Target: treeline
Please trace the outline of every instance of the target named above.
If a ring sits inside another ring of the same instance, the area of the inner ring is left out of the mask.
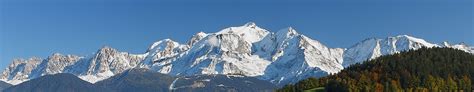
[[[449,48],[422,48],[417,50],[411,50],[391,55],[384,56],[371,60],[367,61],[362,64],[355,64],[348,67],[337,74],[317,79],[315,78],[310,78],[299,82],[293,85],[287,85],[276,91],[285,92],[291,92],[308,90],[320,87],[324,87],[325,91],[332,92],[455,92],[460,91],[469,92],[473,91],[474,86],[472,81],[474,78],[474,66],[474,55],[463,51]]]

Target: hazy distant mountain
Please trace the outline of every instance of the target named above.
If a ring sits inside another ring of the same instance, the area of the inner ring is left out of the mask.
[[[267,81],[256,79],[258,78],[251,77],[247,77],[239,75],[196,75],[194,76],[189,76],[177,78],[170,87],[171,91],[182,92],[273,92],[277,87],[273,84]]]
[[[107,79],[98,82],[94,85],[111,89],[117,92],[167,92],[171,91],[176,92],[209,92],[213,91],[220,92],[225,91],[248,92],[254,92],[271,91],[277,88],[275,85],[267,81],[256,79],[258,78],[240,76],[234,75],[200,75],[190,76],[175,78],[171,76],[151,71],[147,69],[131,69]]]
[[[150,71],[147,69],[131,69],[124,72],[99,82],[95,83],[94,85],[103,87],[111,89],[117,92],[165,92],[169,91],[169,87],[175,78],[174,77],[156,72]]]
[[[275,85],[269,82],[252,77],[247,77],[235,75],[202,75],[188,76],[176,78],[169,75],[151,71],[147,69],[130,69],[104,80],[98,82],[94,84],[84,81],[77,77],[71,74],[62,73],[51,75],[47,75],[27,81],[17,85],[8,88],[3,91],[8,92],[172,92],[209,92],[213,91],[218,92],[226,91],[239,92],[260,92],[265,91],[270,92],[277,88]]]
[[[71,74],[61,73],[57,74],[51,75],[47,75],[27,81],[22,83],[8,88],[2,91],[7,92],[108,92],[112,91],[101,87],[94,86],[94,85],[75,76]]]
[[[250,22],[241,26],[225,28],[215,33],[206,33],[200,32],[190,38],[187,43],[179,43],[169,39],[160,40],[152,44],[144,53],[134,54],[119,51],[110,47],[104,47],[98,50],[94,55],[86,56],[64,55],[56,53],[45,59],[38,58],[24,59],[16,59],[5,69],[0,77],[1,80],[11,84],[16,84],[46,75],[61,73],[70,73],[75,75],[82,79],[92,83],[111,77],[133,68],[146,68],[153,71],[177,77],[186,76],[191,76],[203,74],[221,75],[236,74],[265,80],[280,86],[311,77],[320,77],[332,74],[337,73],[345,67],[353,64],[378,57],[382,55],[392,54],[411,49],[417,49],[421,47],[447,47],[459,49],[467,52],[474,53],[474,48],[464,44],[436,44],[430,43],[422,39],[406,35],[400,35],[383,39],[373,38],[362,41],[349,48],[331,48],[318,41],[297,32],[294,28],[288,27],[275,32],[268,31],[256,25],[255,23]]]

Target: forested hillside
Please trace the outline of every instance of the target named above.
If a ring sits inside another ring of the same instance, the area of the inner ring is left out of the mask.
[[[361,64],[357,64],[350,66],[336,74],[321,78],[318,79],[314,78],[303,80],[293,85],[287,85],[278,91],[288,92],[291,91],[302,91],[319,88],[318,89],[324,88],[323,91],[334,92],[348,92],[346,91],[357,92],[361,91],[364,92],[398,92],[402,91],[411,92],[429,92],[462,91],[468,92],[472,90],[473,86],[472,82],[474,73],[474,55],[463,51],[449,48],[422,48],[417,50],[411,50],[391,55],[384,56],[371,60],[365,62]]]

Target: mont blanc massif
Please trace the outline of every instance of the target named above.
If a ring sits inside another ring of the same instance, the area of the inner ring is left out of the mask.
[[[401,35],[384,38],[368,38],[348,48],[331,48],[316,40],[297,32],[296,29],[290,27],[276,31],[269,31],[258,26],[252,21],[241,26],[225,28],[215,33],[207,33],[201,32],[197,33],[190,38],[187,43],[180,43],[176,42],[171,39],[165,39],[157,41],[151,44],[147,50],[142,53],[130,53],[121,51],[108,46],[99,49],[95,54],[86,56],[66,55],[55,53],[46,58],[35,57],[27,59],[16,59],[5,69],[1,75],[0,80],[12,85],[7,91],[20,91],[14,86],[22,86],[24,91],[31,87],[25,86],[29,83],[36,83],[56,77],[74,77],[58,81],[81,79],[73,83],[84,84],[82,88],[90,89],[94,88],[101,89],[99,91],[111,90],[106,87],[119,87],[121,91],[125,90],[138,91],[137,88],[147,88],[148,86],[133,88],[126,88],[127,83],[133,84],[139,86],[149,82],[158,82],[149,84],[160,87],[154,87],[154,91],[195,91],[224,90],[243,91],[247,92],[256,91],[268,91],[312,77],[318,78],[337,73],[348,66],[385,55],[393,54],[412,49],[415,50],[424,47],[430,48],[435,47],[444,47],[457,49],[470,53],[474,53],[474,48],[463,43],[457,44],[452,44],[447,42],[433,43],[414,37],[407,35]],[[140,82],[128,81],[129,80],[141,81]],[[138,80],[138,79],[145,79],[148,81]]]

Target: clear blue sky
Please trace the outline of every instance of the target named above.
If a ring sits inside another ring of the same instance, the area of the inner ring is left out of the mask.
[[[364,39],[371,37],[377,37],[381,38],[403,34],[413,35],[434,42],[450,41],[455,43],[462,42],[474,45],[473,0],[355,0],[338,0],[278,1],[274,2],[250,0],[241,1],[231,0],[218,0],[198,2],[203,0],[194,0],[190,2],[169,0],[163,1],[153,0],[33,0],[0,0],[0,66],[2,70],[15,58],[28,58],[34,56],[45,58],[55,52],[66,54],[89,55],[105,45],[124,51],[135,53],[144,52],[152,42],[162,39],[169,38],[184,43],[194,34],[200,31],[209,32],[215,32],[230,26],[239,26],[251,21],[264,28],[273,31],[292,26],[298,31],[331,47],[348,47]]]

